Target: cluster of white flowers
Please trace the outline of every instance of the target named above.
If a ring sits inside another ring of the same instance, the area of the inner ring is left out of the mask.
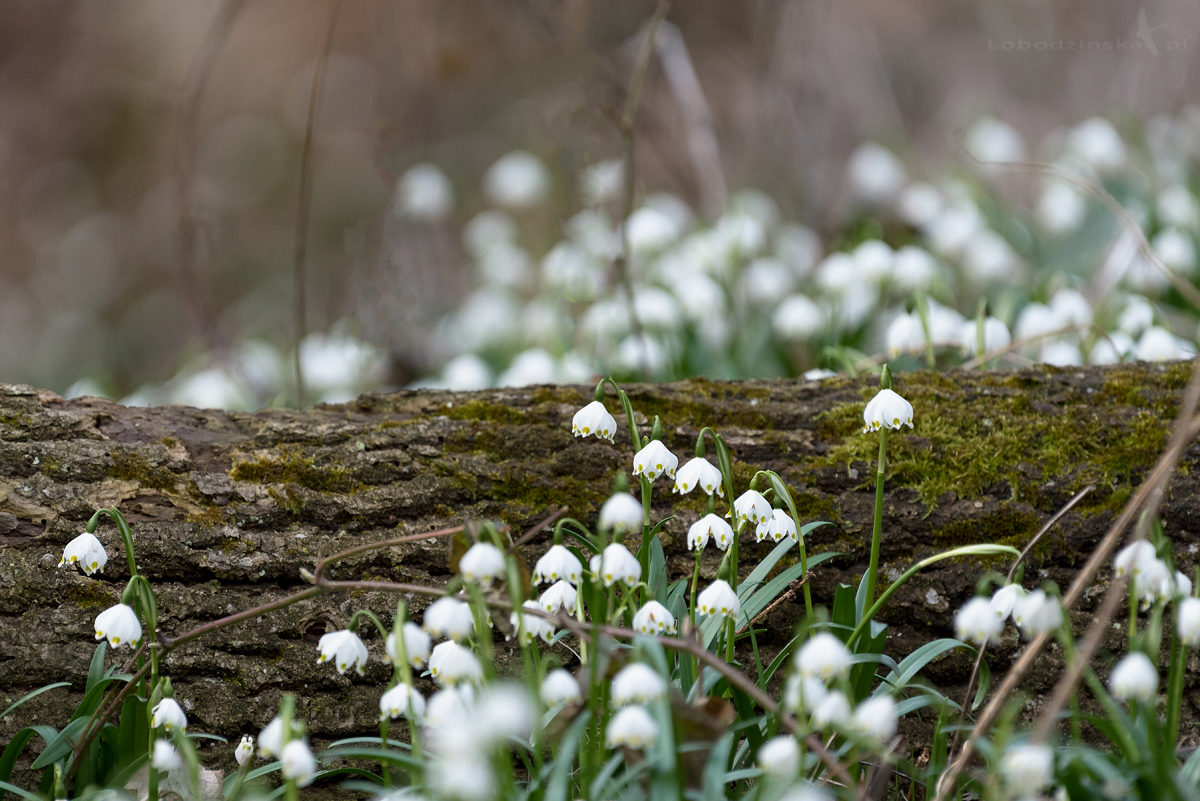
[[[899,721],[895,701],[883,690],[854,707],[844,689],[853,663],[852,653],[835,634],[823,631],[812,635],[796,653],[793,659],[793,671],[785,685],[784,704],[791,712],[805,716],[815,729],[837,729],[876,746],[882,746],[894,736]]]
[[[996,590],[990,599],[978,596],[971,598],[956,613],[954,621],[956,636],[961,640],[983,646],[1001,636],[1006,621],[1010,616],[1026,637],[1031,639],[1041,634],[1055,631],[1062,625],[1064,617],[1061,604],[1058,598],[1047,594],[1041,588],[1028,593],[1020,584],[1008,584]]]

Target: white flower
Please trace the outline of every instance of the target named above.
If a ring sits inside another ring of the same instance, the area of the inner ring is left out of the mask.
[[[536,562],[533,574],[534,585],[562,580],[578,585],[581,580],[582,566],[579,560],[571,551],[561,544],[555,544]]]
[[[440,168],[430,163],[419,163],[409,168],[397,181],[392,200],[394,211],[408,217],[424,221],[438,221],[446,218],[453,209],[453,189],[450,180]]]
[[[428,769],[428,781],[431,789],[437,789],[436,798],[448,798],[460,801],[489,801],[495,797],[496,793],[494,772],[487,758],[480,754],[460,753],[448,758],[435,759]]]
[[[304,739],[295,739],[288,742],[284,747],[280,756],[281,768],[281,775],[286,779],[294,780],[298,786],[305,787],[313,781],[317,768],[316,760],[307,743]]]
[[[1008,584],[995,591],[989,604],[993,610],[1003,622],[1012,612],[1016,603],[1027,594],[1025,590],[1020,584]]]
[[[665,473],[670,478],[675,478],[675,473],[678,462],[678,458],[668,450],[660,440],[652,440],[635,454],[633,462],[634,466],[632,475],[644,475],[648,480],[653,481],[660,475]]]
[[[282,719],[276,716],[260,732],[258,739],[259,754],[268,759],[278,755],[282,747]]]
[[[863,737],[876,743],[883,743],[895,734],[897,727],[897,714],[895,701],[889,695],[877,695],[861,703],[853,713],[852,728]]]
[[[1134,593],[1142,602],[1143,606],[1147,607],[1153,603],[1170,599],[1175,593],[1175,581],[1170,569],[1165,562],[1156,558],[1145,560],[1139,571],[1134,572],[1132,584]]]
[[[437,730],[448,726],[452,727],[457,723],[469,718],[474,697],[471,685],[466,684],[439,690],[431,695],[427,701],[422,722],[427,730]]]
[[[577,603],[577,590],[567,581],[559,580],[544,591],[538,600],[538,605],[548,613],[555,613],[562,609],[571,615],[575,614]]]
[[[1053,778],[1054,758],[1053,748],[1044,744],[1026,743],[1008,748],[1001,761],[1001,772],[1007,785],[1023,797],[1031,797],[1040,793],[1050,784]]]
[[[607,499],[600,509],[598,527],[602,530],[610,529],[615,533],[627,533],[640,531],[643,524],[643,510],[641,504],[631,495],[620,491]]]
[[[778,801],[834,801],[833,796],[822,789],[806,782],[804,783],[795,785],[788,789],[783,795],[778,798]]]
[[[696,487],[701,487],[709,496],[716,492],[719,496],[724,497],[721,472],[716,466],[701,457],[694,457],[676,472],[673,491],[682,494],[686,494]]]
[[[549,196],[551,188],[551,175],[546,167],[536,155],[524,150],[515,150],[504,155],[489,168],[483,178],[484,195],[494,204],[513,209],[525,209],[538,205]]]
[[[96,640],[107,638],[109,644],[115,648],[122,644],[126,644],[132,649],[136,649],[141,641],[142,633],[142,626],[133,608],[125,604],[119,604],[105,610],[97,616],[94,626]]]
[[[786,537],[796,542],[798,537],[795,523],[783,509],[774,509],[770,518],[757,526],[756,531],[758,541],[768,538],[777,543]]]
[[[780,779],[792,779],[798,774],[800,765],[800,754],[798,745],[793,735],[779,735],[765,742],[758,751],[757,760],[758,765],[768,774]]]
[[[820,632],[811,637],[797,653],[794,659],[796,668],[802,676],[818,678],[828,683],[834,679],[847,675],[851,665],[851,654],[842,641],[830,632]]]
[[[734,512],[736,524],[746,522],[755,526],[766,521],[772,515],[772,507],[762,494],[752,489],[746,491],[734,501]]]
[[[240,767],[244,767],[253,757],[254,753],[254,738],[250,735],[243,735],[235,749],[235,759]]]
[[[410,709],[413,718],[420,719],[425,709],[425,700],[419,692],[406,683],[401,682],[386,691],[380,698],[380,720],[410,715]]]
[[[616,427],[616,421],[600,401],[592,401],[575,414],[572,421],[572,433],[579,438],[594,434],[599,438],[614,442]]]
[[[653,743],[658,733],[658,725],[642,706],[633,705],[622,708],[611,717],[606,732],[606,743],[609,748],[621,746],[637,749],[643,748]]]
[[[913,429],[913,407],[909,402],[891,389],[882,389],[867,405],[864,410],[863,416],[865,424],[863,432],[877,431],[884,427],[898,430],[905,425]]]
[[[1058,598],[1047,596],[1042,589],[1037,589],[1017,601],[1013,611],[1014,622],[1019,626],[1026,637],[1033,638],[1043,633],[1055,631],[1063,622],[1062,608]]]
[[[556,632],[553,624],[545,618],[535,615],[514,612],[510,616],[510,624],[514,630],[522,631],[521,644],[528,645],[535,638],[539,637],[548,643],[552,640]],[[526,609],[540,609],[540,601],[532,599],[523,602],[522,606]]]
[[[894,357],[903,352],[918,352],[925,348],[927,341],[924,326],[918,314],[902,313],[895,317],[886,329],[885,336],[886,349],[890,357]]]
[[[108,559],[105,549],[99,539],[89,532],[84,532],[69,542],[65,548],[58,567],[68,564],[78,564],[83,570],[85,574],[89,575],[102,570]]]
[[[998,637],[1003,629],[1004,619],[996,613],[988,599],[978,596],[971,599],[959,609],[955,616],[954,622],[956,635],[960,640],[982,645]]]
[[[406,621],[402,627],[402,639],[407,660],[410,666],[418,669],[424,667],[428,660],[431,649],[431,636],[411,621]],[[385,643],[385,650],[389,661],[395,664],[399,657],[396,648],[394,631],[388,634]]]
[[[163,698],[152,710],[151,728],[162,726],[166,732],[171,732],[177,729],[182,732],[187,732],[187,719],[182,707],[172,698]]]
[[[635,614],[633,618],[633,628],[640,633],[652,635],[663,634],[675,634],[677,630],[675,618],[667,608],[659,602],[652,600],[645,603]]]
[[[1174,597],[1185,598],[1191,596],[1193,588],[1191,580],[1185,574],[1180,571],[1176,571],[1174,581]]]
[[[870,204],[882,204],[892,199],[903,187],[908,180],[904,164],[890,151],[875,143],[867,142],[858,147],[847,162],[846,171],[852,194],[861,201]]]
[[[155,739],[151,762],[151,766],[159,771],[168,772],[177,769],[183,764],[178,752],[168,739]]]
[[[367,648],[357,634],[348,630],[340,630],[323,635],[320,639],[318,645],[320,652],[317,664],[332,660],[340,674],[344,674],[349,667],[354,667],[359,675],[363,675],[362,668],[368,658]]]
[[[496,744],[510,739],[525,740],[531,733],[537,711],[534,700],[524,686],[509,682],[498,682],[487,685],[473,706],[469,724],[474,730],[474,735],[489,749]]]
[[[812,725],[817,728],[838,727],[846,726],[851,720],[852,715],[850,702],[845,694],[837,690],[831,690],[813,707],[811,714]]]
[[[1176,611],[1177,629],[1180,639],[1186,646],[1194,647],[1200,644],[1200,598],[1188,597],[1181,600]]]
[[[1152,544],[1145,540],[1139,540],[1121,549],[1114,558],[1114,570],[1117,578],[1128,574],[1134,576],[1138,575],[1147,565],[1157,560],[1155,550]]]
[[[468,549],[459,560],[459,571],[467,581],[489,584],[498,576],[505,575],[506,563],[504,553],[494,544],[482,542],[477,542]]]
[[[989,316],[984,320],[983,341],[984,352],[991,352],[1008,346],[1011,341],[1011,336],[1007,327],[1004,322],[994,317]],[[964,351],[971,355],[979,354],[978,345],[978,320],[968,320],[961,326],[961,340]]]
[[[690,526],[688,533],[688,550],[704,549],[711,537],[719,549],[726,551],[734,539],[734,533],[730,524],[716,514],[710,513]]]
[[[637,584],[641,577],[641,567],[636,558],[625,546],[619,543],[612,543],[606,547],[602,554],[592,558],[592,566],[593,570],[608,588],[618,581],[624,581],[629,587]]]
[[[710,615],[719,615],[730,618],[735,618],[740,612],[740,601],[732,588],[725,580],[717,579],[697,596],[697,606],[701,614]]]
[[[1159,677],[1157,669],[1146,655],[1140,652],[1132,652],[1121,659],[1113,669],[1109,678],[1109,687],[1114,696],[1122,700],[1136,700],[1148,702],[1155,698]]]
[[[820,678],[801,676],[799,672],[792,672],[785,683],[784,704],[789,711],[796,713],[813,710],[830,693],[825,684]]]
[[[423,629],[433,637],[446,637],[456,641],[460,641],[472,635],[475,630],[475,619],[469,604],[448,596],[435,600],[425,611],[423,618]]]
[[[581,704],[584,699],[578,682],[572,674],[566,670],[559,668],[547,674],[540,687],[539,692],[542,701],[548,708],[561,703]]]
[[[633,662],[621,669],[613,678],[611,692],[612,703],[617,706],[625,706],[631,704],[646,704],[663,697],[667,689],[666,680],[656,671],[644,663]]]
[[[451,640],[439,644],[433,649],[429,661],[429,669],[435,681],[442,687],[451,686],[461,683],[477,683],[482,680],[482,667],[478,659],[471,650]]]

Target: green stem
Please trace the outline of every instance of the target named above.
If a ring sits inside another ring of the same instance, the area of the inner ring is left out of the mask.
[[[1166,705],[1166,713],[1165,744],[1178,743],[1178,738],[1183,688],[1186,666],[1187,650],[1179,640],[1177,625],[1172,627]]]
[[[864,608],[874,604],[881,537],[884,487],[886,464],[886,448],[888,429],[884,428],[881,431],[877,470],[876,493],[873,524],[868,571],[865,578],[866,584]]]

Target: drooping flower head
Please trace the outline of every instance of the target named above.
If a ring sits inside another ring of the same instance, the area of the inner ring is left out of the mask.
[[[475,629],[474,616],[468,604],[455,598],[447,596],[434,601],[425,611],[423,618],[423,629],[433,637],[445,637],[458,641],[465,639],[473,634]]]
[[[581,409],[574,415],[572,423],[572,433],[578,437],[585,437],[593,434],[599,438],[614,442],[616,427],[616,421],[600,401],[594,400]]]
[[[641,567],[635,556],[631,553],[627,547],[619,543],[612,543],[605,548],[602,554],[592,557],[590,565],[593,573],[608,587],[621,580],[629,586],[635,585],[641,578]]]
[[[468,549],[459,560],[459,571],[467,581],[489,584],[498,576],[503,576],[506,568],[504,553],[494,544],[483,542],[477,542]]]
[[[962,640],[982,645],[998,637],[1003,629],[1004,619],[995,612],[989,599],[977,596],[971,599],[958,610],[954,620],[956,636]]]
[[[658,725],[642,706],[632,705],[621,709],[612,716],[606,730],[606,743],[609,748],[623,746],[635,749],[645,748],[654,742],[658,734]]]
[[[794,658],[796,668],[802,676],[816,678],[828,682],[847,675],[851,665],[851,654],[842,641],[829,632],[819,632],[810,638],[800,649]]]
[[[1176,610],[1177,630],[1181,640],[1187,647],[1196,647],[1200,642],[1200,598],[1188,597],[1181,600]]]
[[[102,612],[97,616],[94,626],[96,640],[107,638],[110,645],[116,647],[126,643],[131,649],[136,649],[140,643],[142,635],[142,626],[133,608],[125,604],[118,604]]]
[[[477,683],[482,680],[482,667],[478,659],[471,650],[451,640],[438,644],[432,651],[429,662],[429,669],[435,681],[442,687],[452,686],[462,683]]]
[[[647,704],[664,696],[667,690],[666,680],[654,669],[641,662],[632,662],[620,670],[613,678],[611,692],[612,703],[616,706],[623,706],[631,704]]]
[[[728,582],[718,578],[697,596],[697,606],[700,613],[706,615],[718,615],[729,618],[736,618],[740,611],[740,602],[736,594]]]
[[[1159,679],[1158,671],[1149,658],[1142,652],[1131,652],[1121,659],[1113,669],[1109,678],[1109,687],[1114,696],[1122,700],[1134,700],[1149,702],[1155,698]]]
[[[162,726],[167,733],[176,730],[186,733],[187,727],[187,719],[182,707],[172,698],[163,698],[152,710],[151,728]]]
[[[772,513],[772,507],[762,494],[752,489],[746,491],[734,501],[735,524],[739,525],[743,522],[756,526],[768,520]]]
[[[556,632],[554,626],[549,620],[537,615],[522,613],[514,611],[510,616],[510,624],[512,628],[520,633],[522,645],[527,645],[534,639],[539,637],[548,643],[552,640]],[[529,599],[522,603],[524,609],[540,609],[540,600]]]
[[[1001,761],[1001,773],[1007,785],[1022,796],[1030,796],[1041,793],[1053,780],[1054,754],[1052,747],[1044,744],[1025,743],[1008,748]]]
[[[340,675],[344,674],[348,668],[353,667],[359,675],[363,675],[363,668],[368,658],[368,652],[366,646],[358,635],[348,630],[342,630],[324,634],[320,639],[318,645],[320,652],[317,664],[332,660]]]
[[[676,472],[673,491],[682,494],[687,494],[697,487],[701,488],[708,495],[715,493],[724,498],[724,490],[722,482],[722,475],[719,469],[702,457],[694,457]]]
[[[734,539],[734,532],[732,526],[722,518],[715,514],[710,513],[700,519],[689,527],[687,546],[691,550],[703,549],[711,538],[720,550],[724,551],[728,549]]]
[[[545,705],[549,707],[561,703],[582,703],[583,697],[579,684],[575,677],[565,669],[559,668],[547,674],[539,689],[541,699]]]
[[[789,734],[774,737],[763,744],[758,751],[757,763],[766,773],[779,779],[793,779],[798,775],[800,767],[800,751],[795,737]]]
[[[635,454],[633,461],[633,475],[644,475],[649,481],[653,481],[660,475],[665,474],[670,478],[674,479],[678,462],[678,458],[668,450],[660,440],[654,439]]]
[[[571,584],[566,581],[561,580],[556,582],[539,597],[537,604],[548,613],[556,613],[564,609],[567,614],[574,614],[577,607],[578,592]]]
[[[426,665],[431,651],[431,636],[412,621],[406,621],[402,627],[401,631],[405,655],[410,666],[419,669]],[[385,651],[389,661],[395,664],[399,657],[397,650],[394,632],[389,632],[385,642]]]
[[[863,413],[864,425],[863,433],[877,431],[882,428],[899,429],[906,425],[913,429],[913,408],[911,404],[896,392],[890,389],[882,389],[866,406]]]
[[[313,781],[317,768],[316,760],[310,748],[304,739],[293,739],[284,746],[280,755],[281,769],[281,775],[286,779],[293,779],[299,787],[305,787]]]
[[[898,719],[895,701],[889,695],[879,694],[858,705],[854,712],[851,724],[852,728],[861,736],[877,744],[881,744],[890,739],[896,732]]]
[[[408,684],[400,682],[388,690],[382,695],[379,703],[380,709],[380,720],[405,716],[410,716],[418,721],[424,713],[425,707],[425,699],[420,693]]]
[[[598,527],[602,530],[610,530],[615,533],[627,533],[640,531],[643,523],[643,510],[641,504],[630,494],[623,492],[618,492],[605,501],[600,510],[599,515]]]
[[[796,524],[788,514],[782,509],[774,509],[770,517],[756,527],[756,540],[761,541],[765,539],[769,539],[776,543],[781,542],[785,537],[790,539],[795,543],[798,539]]]
[[[633,628],[640,633],[649,635],[668,634],[675,634],[677,630],[675,617],[666,607],[657,601],[652,600],[645,603],[635,614],[633,618]]]
[[[571,551],[561,544],[555,544],[536,562],[533,574],[533,580],[536,585],[564,580],[577,586],[581,580],[582,574],[582,565],[580,561]]]
[[[182,766],[182,760],[175,746],[168,739],[155,739],[151,762],[151,766],[157,770],[166,773],[174,770]]]
[[[107,562],[108,558],[102,543],[92,533],[84,532],[69,542],[65,548],[58,567],[68,564],[78,564],[86,575],[90,575],[102,570]]]

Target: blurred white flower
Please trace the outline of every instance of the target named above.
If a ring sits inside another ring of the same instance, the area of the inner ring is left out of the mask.
[[[1110,122],[1102,117],[1092,117],[1076,126],[1069,134],[1068,145],[1072,152],[1080,157],[1089,166],[1101,173],[1114,171],[1125,163],[1126,153],[1123,141]]]
[[[599,513],[598,526],[601,530],[610,530],[615,533],[628,533],[640,531],[643,523],[643,510],[641,504],[630,494],[623,492],[618,492],[613,495],[602,505]]]
[[[846,172],[851,192],[855,199],[866,204],[880,205],[888,202],[898,193],[907,181],[907,175],[904,165],[892,152],[877,144],[868,142],[858,147],[847,162]]]
[[[862,279],[875,283],[881,283],[892,273],[895,257],[895,253],[887,243],[878,239],[866,239],[854,248],[851,255]]]
[[[1132,581],[1132,592],[1142,603],[1145,608],[1156,602],[1168,600],[1175,596],[1175,581],[1170,569],[1164,561],[1156,558],[1145,561],[1141,566],[1141,569],[1134,573]]]
[[[1156,314],[1155,307],[1142,295],[1134,294],[1126,297],[1117,324],[1119,331],[1132,336],[1136,336],[1153,325]]]
[[[1047,595],[1042,589],[1036,589],[1016,601],[1012,614],[1014,621],[1026,637],[1032,638],[1044,633],[1055,632],[1063,622],[1063,610],[1058,598]]]
[[[582,565],[580,561],[571,551],[561,544],[555,544],[536,562],[532,577],[535,585],[563,580],[575,585],[580,583],[582,575]]]
[[[1186,597],[1180,601],[1176,610],[1177,630],[1181,641],[1188,647],[1195,647],[1200,644],[1200,598]]]
[[[496,210],[488,210],[478,214],[466,223],[463,232],[463,244],[467,252],[477,259],[481,257],[489,250],[497,245],[515,243],[517,236],[517,227],[515,222],[507,213]]]
[[[807,277],[812,271],[821,255],[821,241],[817,234],[808,227],[793,223],[788,223],[781,226],[775,237],[775,253],[784,262],[795,278],[800,279]]]
[[[295,739],[288,742],[284,747],[280,755],[281,773],[284,779],[294,780],[299,787],[308,786],[314,780],[317,769],[317,762],[305,739]]]
[[[851,665],[851,654],[842,641],[829,632],[819,632],[808,639],[795,655],[794,660],[796,670],[804,677],[817,678],[828,683],[833,680],[847,675]]]
[[[1187,186],[1177,183],[1173,183],[1163,188],[1157,193],[1156,202],[1156,209],[1158,218],[1163,225],[1185,229],[1194,229],[1200,226],[1200,208],[1195,197]]]
[[[1007,326],[1000,320],[994,317],[989,316],[984,319],[983,330],[983,340],[984,352],[991,352],[1008,346],[1012,342]],[[979,335],[979,326],[977,320],[966,320],[961,329],[961,338],[964,351],[972,355],[978,355]]]
[[[1089,353],[1088,360],[1090,364],[1110,364],[1122,362],[1132,354],[1135,344],[1129,336],[1120,331],[1115,331],[1106,336],[1098,337]]]
[[[1059,319],[1047,305],[1035,302],[1031,302],[1024,307],[1018,315],[1014,327],[1014,334],[1019,339],[1027,339],[1039,337],[1057,330],[1062,327]]]
[[[694,457],[677,470],[673,491],[682,494],[686,494],[699,486],[706,494],[711,495],[715,492],[719,497],[724,497],[722,474],[717,467],[702,457]]]
[[[583,700],[583,695],[578,682],[574,676],[566,670],[559,668],[548,673],[540,686],[539,694],[544,704],[549,707],[562,703],[580,704]]]
[[[1166,266],[1179,273],[1190,275],[1194,273],[1196,265],[1196,253],[1194,239],[1186,233],[1176,228],[1164,228],[1154,235],[1150,244],[1160,259]]]
[[[785,734],[774,737],[763,744],[759,749],[757,756],[757,765],[768,774],[778,779],[793,779],[798,775],[800,767],[800,751],[795,737],[789,734]]]
[[[524,290],[532,285],[534,268],[532,256],[522,247],[514,243],[500,241],[494,244],[476,257],[476,271],[484,285],[483,289],[494,291],[501,288],[515,291]]]
[[[999,636],[1003,628],[1004,618],[997,615],[988,599],[976,596],[971,599],[959,609],[954,618],[956,638],[979,645],[983,645]]]
[[[964,248],[982,234],[983,220],[978,208],[972,203],[964,200],[957,200],[944,206],[925,226],[926,236],[932,249],[944,256],[956,256],[962,253]],[[977,253],[972,259],[990,268],[992,256],[984,260]]]
[[[889,695],[876,695],[860,704],[854,711],[851,726],[859,735],[877,744],[883,744],[895,734],[897,727],[897,716],[896,703]]]
[[[537,602],[538,606],[545,611],[552,614],[564,610],[572,616],[576,611],[578,593],[574,586],[565,580],[558,580],[542,593]]]
[[[834,801],[833,796],[821,788],[806,782],[802,782],[791,787],[781,796],[778,797],[778,801]]]
[[[606,731],[606,743],[609,748],[623,746],[635,749],[645,748],[654,742],[658,734],[658,725],[642,706],[633,705],[624,707],[615,713],[609,721]]]
[[[1109,687],[1114,696],[1122,700],[1153,701],[1156,695],[1159,677],[1157,669],[1146,655],[1140,652],[1132,652],[1123,657],[1112,670],[1109,679]]]
[[[943,208],[944,201],[940,192],[930,184],[922,182],[914,182],[905,187],[900,193],[896,201],[896,210],[901,220],[909,225],[922,230],[930,225],[939,215]]]
[[[1001,772],[1008,787],[1021,797],[1031,797],[1039,794],[1052,783],[1054,772],[1054,752],[1050,746],[1038,743],[1025,743],[1007,749],[1001,761]]]
[[[675,618],[667,608],[656,600],[649,600],[634,615],[632,623],[633,629],[643,634],[653,635],[664,634],[675,634],[677,630]]]
[[[392,209],[400,215],[424,221],[434,222],[446,219],[453,209],[454,197],[452,184],[444,172],[432,163],[419,163],[406,170],[397,181],[392,199]]]
[[[435,681],[442,687],[452,686],[462,683],[477,683],[482,680],[482,667],[478,659],[472,651],[454,641],[450,640],[441,643],[434,647],[429,660],[429,669]]]
[[[65,564],[73,565],[78,564],[86,575],[91,575],[103,569],[108,559],[107,555],[102,543],[93,533],[83,532],[68,543],[57,566],[61,567]]]
[[[431,636],[412,621],[406,621],[401,630],[405,654],[409,665],[414,668],[423,668],[427,662],[431,651]],[[395,664],[399,657],[396,647],[394,631],[388,633],[385,643],[385,651],[389,661]]]
[[[616,706],[625,706],[631,704],[647,704],[664,697],[667,691],[667,682],[657,671],[642,662],[631,662],[620,670],[613,678],[611,689],[611,701]]]
[[[469,753],[456,753],[431,760],[427,772],[427,780],[431,790],[435,792],[437,798],[455,799],[457,801],[490,801],[496,797],[495,778],[493,769],[485,754]]]
[[[409,716],[416,720],[421,719],[425,709],[425,699],[420,693],[408,684],[400,682],[386,691],[380,698],[380,720]]]
[[[794,713],[804,713],[811,712],[830,692],[821,679],[811,676],[807,677],[803,676],[797,671],[793,671],[788,676],[785,683],[783,702],[786,709]]]
[[[1042,192],[1037,205],[1037,216],[1044,228],[1054,234],[1064,234],[1077,230],[1083,222],[1087,212],[1087,203],[1085,197],[1071,185],[1059,180],[1053,180],[1046,185]]]
[[[1148,566],[1157,561],[1157,557],[1154,546],[1144,539],[1133,542],[1120,550],[1114,558],[1114,572],[1117,577],[1125,576],[1136,577]]]
[[[605,548],[601,555],[594,556],[591,561],[592,572],[598,576],[608,588],[620,580],[629,586],[637,584],[641,577],[641,567],[636,558],[625,545],[618,543],[612,543]]]
[[[440,730],[453,727],[457,724],[470,718],[474,697],[474,686],[468,683],[444,687],[430,695],[426,702],[424,714],[421,721],[427,731]]]
[[[462,556],[457,567],[465,580],[489,585],[497,576],[504,577],[506,568],[506,560],[503,551],[493,544],[485,542],[476,542]]]
[[[261,756],[268,759],[278,756],[282,748],[282,719],[276,715],[260,732],[258,738],[258,749]]]
[[[964,273],[979,285],[995,281],[1004,282],[1019,280],[1015,275],[1019,267],[1018,257],[1006,240],[994,231],[984,229],[975,231],[963,245],[962,254],[962,264]]]
[[[1093,318],[1093,312],[1090,304],[1084,296],[1076,290],[1068,288],[1061,288],[1052,297],[1049,304],[1051,312],[1057,319],[1058,327],[1064,327],[1068,325],[1084,326],[1092,324]]]
[[[526,209],[539,205],[549,197],[552,180],[549,170],[534,154],[523,150],[515,150],[501,157],[488,169],[483,178],[483,191],[489,201],[503,207],[519,210]]]
[[[584,168],[580,176],[580,189],[584,202],[590,206],[600,205],[616,200],[624,189],[624,167],[622,159],[610,159],[591,164]]]
[[[155,739],[150,766],[161,772],[170,772],[182,766],[182,760],[177,750],[169,740],[163,739]]]
[[[758,307],[772,307],[791,291],[794,281],[792,274],[781,260],[773,257],[761,257],[754,260],[741,271],[739,279],[742,294],[751,305]]]
[[[1134,350],[1134,357],[1141,361],[1162,361],[1188,359],[1195,354],[1195,346],[1191,343],[1182,340],[1160,326],[1152,326],[1145,331],[1138,340]]]
[[[473,353],[463,353],[453,358],[443,366],[439,383],[446,388],[457,391],[473,391],[489,387],[492,383],[492,371],[485,361]]]
[[[629,242],[630,250],[635,254],[645,256],[660,252],[675,242],[683,232],[671,216],[656,208],[643,206],[632,213],[625,224],[625,232]]]
[[[552,640],[556,632],[552,623],[545,618],[535,615],[520,613],[515,611],[510,614],[510,623],[513,629],[522,632],[521,643],[527,646],[534,638],[539,638],[548,643]],[[524,609],[541,609],[539,600],[529,599],[522,603]]]
[[[616,429],[616,421],[600,401],[593,400],[575,414],[572,421],[572,429],[574,436],[583,437],[593,434],[599,438],[613,442]]]
[[[913,429],[913,417],[914,411],[912,405],[897,393],[890,389],[881,389],[866,406],[863,413],[864,425],[863,434],[885,428],[899,430],[905,425]]]
[[[460,641],[472,635],[475,630],[475,622],[473,612],[468,604],[455,598],[447,596],[436,600],[424,611],[422,628],[433,637],[446,637],[456,641]]]
[[[322,635],[318,644],[320,654],[317,664],[332,660],[339,674],[344,674],[348,668],[354,667],[359,675],[363,675],[363,668],[368,658],[368,652],[366,646],[358,635],[348,630],[340,630]]]
[[[142,627],[137,615],[131,606],[123,604],[117,604],[100,613],[96,618],[94,626],[96,640],[107,639],[110,645],[115,648],[123,644],[128,645],[132,651],[139,646],[142,636]]]
[[[581,246],[564,240],[555,245],[541,260],[541,273],[545,287],[559,291],[568,301],[583,301],[594,300],[599,294],[604,283],[604,265],[597,257]]]
[[[523,740],[528,738],[532,730],[536,713],[535,700],[524,686],[510,682],[495,682],[486,686],[475,701],[470,718],[470,725],[474,730],[473,736],[480,739],[489,747],[512,739]]]
[[[772,328],[777,336],[787,341],[798,341],[810,339],[824,329],[824,314],[819,306],[804,294],[795,294],[784,298],[776,308],[772,316]]]
[[[1077,366],[1082,364],[1082,355],[1077,344],[1063,340],[1051,340],[1043,343],[1039,351],[1037,361],[1041,363],[1060,367]]]
[[[530,348],[516,355],[506,370],[501,373],[497,379],[497,385],[503,387],[526,386],[557,383],[557,362],[548,352],[541,348]]]
[[[650,481],[654,481],[659,475],[666,474],[669,478],[674,479],[678,458],[668,450],[666,446],[659,440],[655,439],[651,441],[637,452],[633,459],[633,475],[643,475]]]
[[[905,245],[897,250],[893,259],[893,269],[890,277],[893,285],[901,292],[909,293],[928,289],[938,277],[941,269],[936,259],[928,251],[914,245]]]
[[[894,357],[902,353],[919,352],[925,348],[927,340],[923,324],[918,314],[902,313],[894,318],[888,326],[885,333],[885,342],[887,351],[890,357]]]
[[[1006,620],[1013,611],[1018,601],[1026,595],[1026,591],[1019,583],[1006,585],[996,590],[989,603],[991,608],[1002,621]]]
[[[721,551],[727,550],[734,537],[733,529],[728,522],[714,513],[710,513],[701,518],[689,527],[687,544],[689,550],[703,549],[711,538]]]
[[[726,581],[719,579],[711,584],[697,596],[697,610],[703,615],[718,615],[729,618],[736,618],[740,611],[740,601],[730,585]]]
[[[813,705],[810,718],[813,726],[817,728],[840,727],[846,726],[851,722],[852,714],[850,701],[844,693],[838,690],[831,690],[824,695]]]
[[[187,718],[181,706],[172,698],[164,698],[152,708],[151,728],[156,728],[160,726],[168,733],[177,730],[185,733],[187,729]]]
[[[966,134],[965,145],[968,152],[976,159],[983,162],[1013,162],[1022,161],[1025,157],[1025,145],[1021,134],[1010,125],[993,117],[987,116],[978,119],[971,125]]]

